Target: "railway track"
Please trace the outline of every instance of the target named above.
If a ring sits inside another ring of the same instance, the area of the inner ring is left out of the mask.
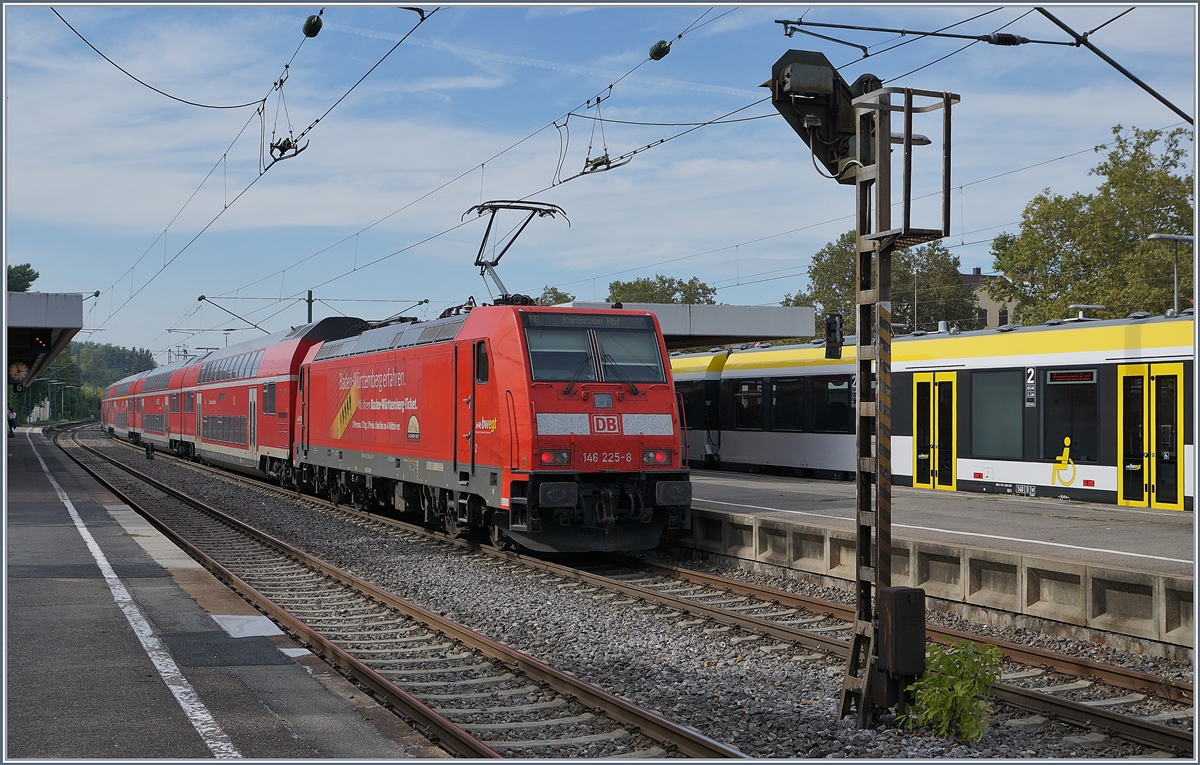
[[[647,562],[627,557],[608,556],[604,562],[580,568],[451,538],[419,526],[344,507],[340,509],[359,518],[362,523],[396,528],[499,559],[543,570],[561,588],[585,588],[590,594],[600,587],[625,596],[630,607],[653,613],[682,627],[705,626],[708,632],[737,631],[737,641],[751,643],[768,637],[845,658],[852,611],[849,607],[675,566]],[[1105,730],[1121,738],[1157,750],[1192,756],[1193,685],[1151,675],[930,625],[926,631],[930,640],[942,643],[964,639],[997,645],[1006,659],[1001,680],[993,689],[994,698],[1014,707],[1084,727]],[[304,500],[327,506],[323,500],[304,496]],[[268,486],[291,497],[298,495]]]
[[[745,757],[739,752],[396,596],[245,524],[73,439],[75,446],[110,467],[90,465],[69,447],[62,450],[175,542],[329,662],[342,669],[416,723],[449,750],[466,757],[555,757],[590,756],[620,743],[622,755],[641,759],[680,756],[711,758]],[[116,468],[144,485],[148,501],[138,501],[103,473]]]

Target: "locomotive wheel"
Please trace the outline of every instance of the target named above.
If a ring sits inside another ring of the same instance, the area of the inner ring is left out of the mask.
[[[467,529],[465,524],[459,523],[454,514],[448,511],[442,518],[442,525],[447,534],[453,538],[460,538],[465,536]]]
[[[488,529],[489,539],[493,547],[501,551],[513,550],[517,545],[506,535],[504,531],[493,519],[488,525]]]

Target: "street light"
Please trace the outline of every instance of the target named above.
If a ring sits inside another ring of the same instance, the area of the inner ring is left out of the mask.
[[[1159,241],[1164,240],[1174,242],[1174,302],[1173,306],[1175,315],[1178,315],[1179,311],[1178,280],[1178,243],[1182,241],[1192,244],[1194,240],[1193,236],[1187,235],[1162,234],[1157,233],[1149,235],[1148,240],[1153,241]]]

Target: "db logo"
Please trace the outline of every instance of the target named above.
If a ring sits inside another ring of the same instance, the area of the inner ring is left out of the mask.
[[[620,434],[620,419],[618,415],[612,414],[592,414],[592,430],[594,434]]]

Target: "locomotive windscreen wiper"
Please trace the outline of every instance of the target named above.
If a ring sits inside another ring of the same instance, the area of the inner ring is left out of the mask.
[[[590,367],[591,355],[586,353],[575,373],[570,379],[567,386],[561,391],[565,395],[569,395],[575,385],[581,378],[586,370]]]
[[[610,354],[606,353],[602,356],[602,369],[609,366],[620,379],[629,386],[630,390],[633,395],[638,395],[639,392],[636,386],[629,377]]]

